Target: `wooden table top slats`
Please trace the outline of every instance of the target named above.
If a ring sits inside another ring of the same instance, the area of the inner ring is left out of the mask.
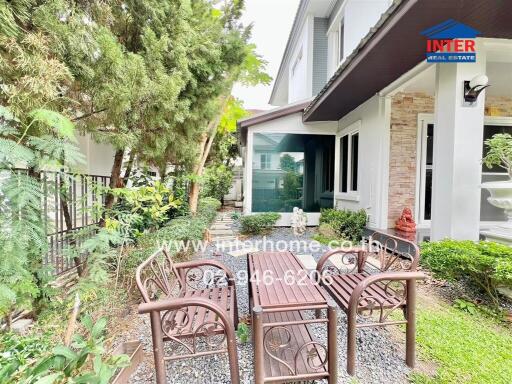
[[[300,261],[290,252],[257,252],[249,255],[249,274],[253,297],[255,306],[261,306],[264,311],[267,308],[293,308],[298,309],[312,306],[327,306],[328,297],[321,287],[309,278],[309,274]],[[272,284],[266,284],[265,279],[271,280]],[[292,280],[293,284],[286,283]]]

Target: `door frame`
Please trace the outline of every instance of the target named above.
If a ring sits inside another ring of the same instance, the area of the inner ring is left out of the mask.
[[[416,176],[415,209],[415,216],[418,228],[425,228],[430,227],[431,220],[424,220],[425,193],[426,169],[425,163],[426,161],[426,143],[428,124],[434,124],[434,114],[424,113],[419,113],[417,119],[417,140],[416,163]]]
[[[415,210],[415,216],[418,228],[429,228],[431,224],[431,220],[423,220],[424,208],[425,190],[424,188],[426,176],[425,159],[426,161],[426,142],[427,124],[435,124],[435,118],[434,114],[426,113],[419,113],[417,120],[417,144],[416,177]],[[495,125],[512,126],[512,117],[506,116],[484,116],[484,125]],[[488,221],[480,221],[482,227],[486,227],[500,222]]]

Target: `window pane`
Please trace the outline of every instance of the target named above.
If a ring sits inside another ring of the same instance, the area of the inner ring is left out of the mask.
[[[328,186],[333,176],[333,167],[324,163],[322,156],[325,152],[327,158],[333,159],[333,155],[329,153],[333,147],[334,136],[289,134],[279,133],[255,133],[253,143],[252,212],[292,212],[294,207],[301,208],[308,212],[319,212],[321,207],[332,207],[333,201],[332,193],[329,195],[322,192],[322,175],[326,174],[326,185]]]
[[[341,172],[340,187],[340,192],[347,192],[348,178],[348,136],[345,136],[340,139],[340,168]]]
[[[496,134],[503,134],[505,133],[512,134],[512,126],[506,126],[484,125],[484,135],[483,142],[484,140],[483,149],[483,156],[485,157],[489,151],[487,146],[485,144],[485,140],[492,138]],[[489,172],[496,173],[506,173],[506,170],[496,165],[489,169],[485,164],[482,164],[482,172],[491,173]]]
[[[341,24],[340,28],[339,39],[339,60],[340,62],[343,61],[344,55],[344,24]]]
[[[358,187],[358,144],[359,134],[357,133],[353,135],[352,136],[351,160],[351,187],[352,191],[357,191]]]

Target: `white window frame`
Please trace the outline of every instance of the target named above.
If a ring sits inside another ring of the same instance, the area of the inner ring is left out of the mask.
[[[271,169],[272,162],[271,161],[271,154],[267,152],[264,152],[260,153],[260,169],[262,170],[266,170]],[[262,159],[264,157],[265,157],[265,161],[263,163]],[[262,165],[266,164],[265,165],[265,166]]]
[[[337,160],[335,164],[335,171],[338,176],[335,180],[335,198],[343,200],[359,201],[360,179],[360,160],[361,136],[360,132],[361,128],[361,121],[359,120],[339,132],[336,136],[336,145],[335,149],[337,157]],[[347,169],[347,192],[342,192],[341,189],[342,173],[341,164],[341,139],[347,136],[349,137],[348,144]],[[357,134],[359,138],[358,147],[358,178],[357,183],[358,187],[357,191],[352,190],[352,137]]]
[[[424,220],[425,187],[426,177],[425,167],[426,157],[426,136],[428,124],[435,124],[435,118],[434,114],[426,113],[418,113],[418,120],[417,148],[416,179],[415,210],[415,217],[418,223],[417,228],[430,228],[431,224],[431,220]],[[490,116],[484,116],[484,125],[501,125],[512,126],[512,117]],[[499,224],[499,222],[485,221],[480,221],[481,228],[484,228],[493,225]],[[494,174],[490,172],[483,172],[481,173]]]
[[[339,24],[337,32],[336,31],[337,37],[336,41],[337,43],[337,48],[336,46],[337,54],[337,66],[339,67],[344,60],[344,48],[343,51],[340,49],[343,41],[343,49],[344,47],[344,20],[342,19]],[[342,33],[343,30],[343,35]]]
[[[303,47],[302,45],[294,61],[292,68],[292,76],[294,76],[297,68],[303,57]]]

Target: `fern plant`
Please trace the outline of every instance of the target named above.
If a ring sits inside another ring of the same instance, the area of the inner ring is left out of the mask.
[[[0,106],[0,248],[3,254],[0,260],[0,316],[4,316],[10,326],[10,316],[14,309],[28,309],[45,297],[49,292],[48,283],[52,276],[51,271],[43,266],[43,256],[47,250],[46,229],[46,219],[43,212],[42,205],[45,191],[40,180],[40,172],[49,168],[62,167],[61,159],[66,159],[66,163],[72,165],[82,160],[74,141],[73,125],[67,118],[52,111],[41,109],[34,110],[29,115],[31,119],[27,124],[22,123],[8,108]]]

